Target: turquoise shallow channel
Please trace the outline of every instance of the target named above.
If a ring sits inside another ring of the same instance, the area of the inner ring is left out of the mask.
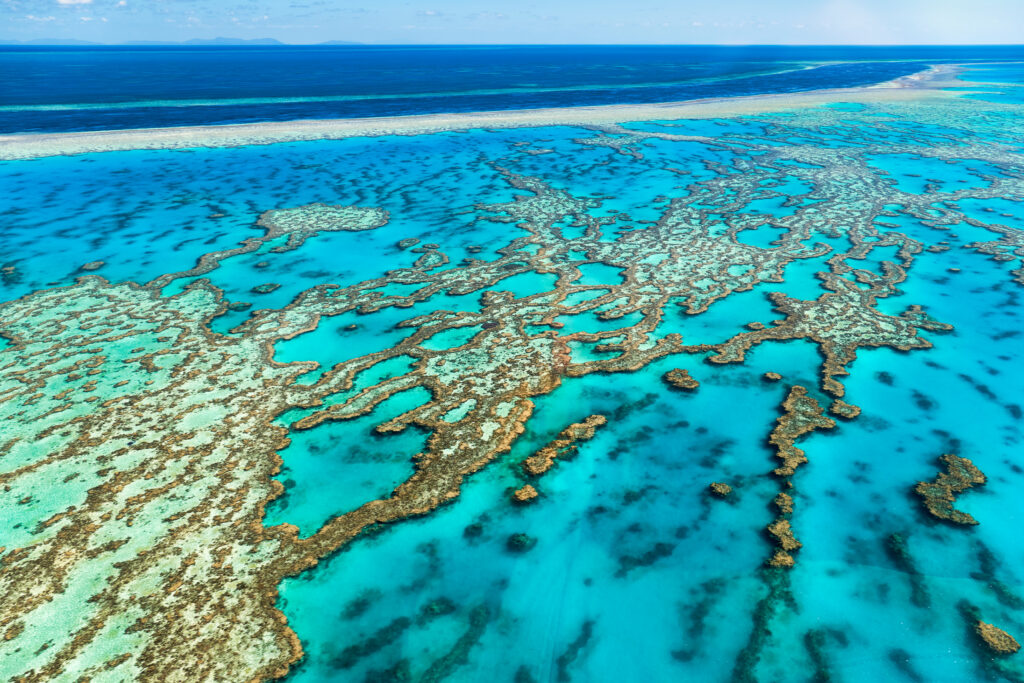
[[[108,152],[0,163],[4,226],[0,235],[0,485],[0,679],[10,680],[552,681],[1024,681],[1024,535],[1024,320],[1024,69],[1009,63],[967,71],[971,94],[799,108],[782,114],[576,127],[521,128],[182,150]]]

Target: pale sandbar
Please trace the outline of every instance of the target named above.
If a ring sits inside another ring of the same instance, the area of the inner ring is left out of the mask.
[[[771,113],[838,102],[862,103],[915,100],[963,95],[943,88],[970,85],[956,78],[963,68],[958,65],[942,65],[874,86],[660,103],[590,106],[364,118],[282,121],[257,123],[59,133],[0,135],[0,160],[15,160],[112,151],[230,147],[291,142],[394,135],[410,135],[478,129],[500,129],[562,125],[581,126],[643,121],[718,118]]]

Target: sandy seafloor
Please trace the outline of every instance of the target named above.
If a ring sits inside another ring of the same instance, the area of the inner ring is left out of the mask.
[[[258,252],[230,259],[205,276],[231,300],[278,309],[316,283],[356,283],[411,264],[419,255],[395,246],[404,237],[438,244],[455,270],[466,257],[489,259],[522,232],[515,224],[479,220],[483,207],[528,194],[510,186],[497,165],[577,196],[603,197],[595,216],[624,212],[639,230],[700,183],[733,173],[756,185],[761,168],[735,165],[745,141],[848,150],[886,143],[942,149],[940,158],[904,153],[865,155],[869,168],[891,179],[890,214],[873,222],[929,246],[945,242],[949,250],[917,253],[897,291],[876,306],[892,316],[916,303],[953,332],[922,331],[931,349],[861,348],[842,383],[861,416],[800,440],[809,460],[794,476],[792,527],[803,545],[791,570],[769,569],[773,450],[766,442],[790,385],[801,384],[827,406],[818,375],[823,357],[811,339],[762,342],[740,363],[711,365],[704,354],[673,354],[632,372],[572,377],[543,397],[510,451],[465,480],[460,497],[428,514],[382,527],[281,585],[278,604],[306,651],[285,679],[294,682],[386,680],[514,681],[933,681],[1024,680],[1020,656],[999,659],[982,649],[964,607],[1024,638],[1024,477],[1021,434],[1024,381],[1020,282],[1013,280],[1024,244],[1024,125],[1020,66],[992,66],[965,75],[974,94],[904,86],[660,107],[649,106],[400,121],[275,124],[200,129],[6,137],[0,140],[0,195],[4,197],[0,266],[15,267],[0,287],[2,301],[75,280],[84,262],[104,261],[97,273],[112,281],[144,281],[190,267],[200,255],[237,244],[265,210],[319,202],[382,207],[391,213],[387,226],[359,233],[323,233],[288,253]],[[371,428],[431,399],[418,388],[395,395],[366,416],[293,433],[279,475],[286,492],[266,509],[265,525],[295,524],[306,537],[332,518],[389,493],[410,475],[428,435],[413,428],[383,437]],[[809,301],[825,292],[815,273],[828,269],[827,258],[850,247],[841,206],[805,242],[829,244],[830,254],[787,264],[784,281],[730,294],[695,316],[671,304],[654,336],[677,332],[690,344],[723,342],[752,322],[775,321],[769,291]],[[414,306],[322,319],[317,329],[276,345],[276,361],[316,360],[322,368],[389,347],[410,333],[394,323],[435,310],[476,310],[478,293],[436,296]],[[971,458],[989,481],[960,495],[956,506],[979,520],[974,527],[929,518],[912,486],[935,477],[943,452]],[[534,483],[542,495],[530,505],[513,505],[509,493],[526,482],[519,464],[569,424],[600,412],[609,425]],[[814,189],[793,176],[733,215],[770,217],[745,242],[769,250]],[[965,217],[1006,227],[1002,234],[966,223],[941,229],[901,210],[901,197],[996,188],[994,195],[956,200]],[[580,125],[625,122],[628,129],[739,140],[733,147],[639,137],[625,149],[577,142],[601,134]],[[59,503],[0,507],[0,527],[25,531],[76,497],[63,489]],[[526,272],[489,287],[524,297],[556,286],[551,275]],[[564,332],[632,326],[638,318],[608,321],[588,314],[564,318]],[[999,161],[955,161],[957,144],[998,146]],[[702,385],[693,393],[671,390],[661,377],[673,368],[686,368]],[[619,270],[592,264],[580,267],[586,284],[619,283]],[[879,274],[896,249],[881,248],[853,265]],[[1004,261],[965,246],[1007,237]],[[211,325],[225,335],[252,312],[228,312]],[[536,543],[523,553],[508,549],[512,534],[527,534]],[[712,480],[734,487],[725,501],[707,495]],[[894,552],[893,534],[904,540],[911,560]],[[267,295],[250,291],[268,281],[281,286]],[[187,280],[169,284],[165,296],[181,290]],[[783,382],[764,382],[768,371],[781,373]]]

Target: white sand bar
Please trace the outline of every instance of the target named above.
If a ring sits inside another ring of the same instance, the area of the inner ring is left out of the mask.
[[[111,151],[239,146],[390,135],[409,135],[473,129],[501,129],[558,125],[581,126],[641,121],[716,118],[769,113],[839,102],[861,103],[915,100],[959,95],[941,88],[967,84],[955,79],[961,68],[953,65],[943,65],[878,85],[866,87],[644,104],[592,106],[363,118],[284,121],[257,123],[60,133],[0,135],[0,160],[16,160]]]

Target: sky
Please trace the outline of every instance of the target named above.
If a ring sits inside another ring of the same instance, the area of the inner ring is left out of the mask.
[[[1024,43],[1024,0],[627,0],[267,0],[0,0],[0,40],[73,39],[112,43],[133,40],[180,40],[223,36],[235,38],[271,38],[290,43],[312,43],[335,40],[380,44],[538,43],[543,44],[957,44]]]

